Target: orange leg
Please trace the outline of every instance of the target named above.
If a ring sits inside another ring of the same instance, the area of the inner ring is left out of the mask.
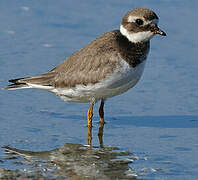
[[[100,126],[98,130],[98,137],[100,145],[100,149],[101,148],[105,147],[103,145],[103,135],[104,123],[100,122]]]
[[[87,133],[87,143],[90,147],[92,144],[92,126],[88,126]]]
[[[88,126],[87,133],[87,144],[90,145],[92,144],[92,123],[93,111],[93,107],[94,103],[91,103],[87,113]]]
[[[102,99],[101,102],[99,110],[100,121],[101,122],[99,123],[104,125],[105,121],[104,123],[104,109],[103,111],[104,105],[104,99]]]
[[[87,113],[88,127],[92,127],[92,123],[93,111],[93,105],[95,104],[91,103]]]

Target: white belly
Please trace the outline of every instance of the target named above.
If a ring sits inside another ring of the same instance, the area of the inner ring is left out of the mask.
[[[138,65],[134,68],[130,67],[123,59],[122,61],[122,67],[112,74],[99,82],[95,84],[90,84],[86,86],[82,85],[77,85],[76,87],[72,88],[59,88],[51,90],[54,93],[61,97],[64,101],[73,102],[89,102],[93,100],[93,99],[96,101],[103,98],[107,98],[115,96],[125,92],[134,86],[139,80],[143,72],[145,63],[147,61],[144,61],[140,64]]]

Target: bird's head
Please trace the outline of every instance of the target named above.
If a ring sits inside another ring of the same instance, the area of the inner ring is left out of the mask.
[[[166,36],[166,33],[159,28],[158,25],[159,18],[158,17],[152,10],[144,8],[135,8],[127,13],[123,18],[121,22],[120,31],[128,40],[134,43],[143,42],[149,41],[154,35],[158,34],[164,36]]]

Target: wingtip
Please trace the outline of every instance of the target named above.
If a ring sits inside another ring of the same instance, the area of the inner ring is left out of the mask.
[[[7,81],[13,83],[15,83],[13,84],[18,83],[19,79],[20,80],[24,78],[18,78],[16,79],[11,79]]]

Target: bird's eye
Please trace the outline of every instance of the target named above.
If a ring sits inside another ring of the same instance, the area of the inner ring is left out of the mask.
[[[141,25],[143,25],[143,20],[141,19],[136,19],[136,24]]]

